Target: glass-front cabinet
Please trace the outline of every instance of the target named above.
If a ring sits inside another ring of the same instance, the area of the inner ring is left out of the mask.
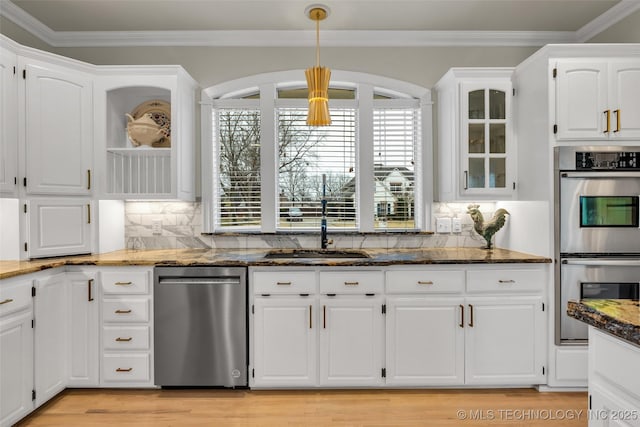
[[[438,106],[439,200],[444,201],[453,200],[511,198],[515,191],[515,172],[512,165],[515,153],[511,127],[511,100],[512,96],[511,69],[451,69],[436,86],[438,93]]]

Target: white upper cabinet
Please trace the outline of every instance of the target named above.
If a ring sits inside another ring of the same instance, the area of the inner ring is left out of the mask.
[[[68,68],[29,58],[20,58],[19,67],[24,79],[24,132],[26,173],[24,177],[27,193],[36,194],[87,195],[91,193],[92,147],[92,81],[91,76],[73,68]]]
[[[4,47],[0,47],[0,167],[0,193],[10,196],[17,196],[18,168],[18,128],[17,107],[17,55]]]
[[[98,165],[101,193],[101,198],[114,199],[176,199],[192,201],[195,197],[195,108],[196,83],[180,66],[124,67],[101,67],[97,76],[95,90],[96,157]],[[150,145],[141,144],[135,137],[131,138],[128,131],[128,122],[149,120],[151,132],[156,132],[160,128],[163,136]]]
[[[513,137],[511,111],[512,88],[511,77],[512,69],[465,69],[453,68],[436,85],[438,96],[438,200],[444,201],[490,199],[490,200],[514,198],[516,181],[515,162],[515,145]]]
[[[566,59],[558,61],[554,70],[556,89],[554,130],[557,140],[605,140],[609,143],[613,140],[625,140],[640,139],[640,60],[593,59]]]

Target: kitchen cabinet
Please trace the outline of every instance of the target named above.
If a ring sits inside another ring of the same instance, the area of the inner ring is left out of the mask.
[[[35,295],[34,302],[35,324],[34,331],[35,365],[34,363],[35,403],[36,407],[40,406],[65,388],[68,380],[68,317],[69,309],[66,276],[64,272],[57,272],[34,280]]]
[[[92,212],[92,203],[90,199],[49,198],[43,199],[34,197],[24,208],[28,212],[29,230],[29,243],[26,248],[31,258],[77,254],[91,253],[92,243],[92,222],[95,216]]]
[[[119,67],[101,67],[95,83],[95,116],[96,130],[95,135],[101,193],[101,198],[114,199],[176,199],[191,201],[195,200],[195,99],[197,84],[180,66],[157,66],[149,67],[123,66]],[[134,119],[140,119],[135,112],[149,111],[170,135],[156,146],[136,146],[129,138],[127,132],[127,114],[135,114]]]
[[[592,58],[590,59],[568,59],[558,60],[553,71],[556,91],[555,108],[556,113],[554,131],[557,140],[602,140],[611,142],[613,140],[636,140],[640,138],[640,61],[631,59],[614,59]]]
[[[634,374],[640,361],[640,349],[633,345],[619,338],[609,335],[594,327],[589,327],[589,370],[588,381],[590,417],[589,422],[589,427],[612,426],[636,427],[640,426],[640,378]]]
[[[69,289],[69,302],[70,306],[67,329],[69,333],[69,370],[68,387],[99,387],[99,304],[100,298],[98,294],[99,288],[97,281],[97,273],[93,271],[72,271],[67,273],[67,278]]]
[[[0,168],[0,193],[6,196],[13,197],[17,197],[18,185],[18,111],[17,107],[18,91],[17,55],[9,49],[0,46]]]
[[[19,69],[24,81],[24,114],[25,172],[23,183],[28,194],[53,195],[90,195],[92,191],[92,167],[93,129],[92,76],[77,69],[27,57],[19,57]]]
[[[511,68],[481,69],[452,68],[435,86],[438,96],[438,135],[437,142],[439,159],[438,182],[438,199],[442,201],[496,199],[514,198],[516,182],[516,150],[512,127],[512,110],[511,103],[512,95]]]
[[[153,305],[151,284],[153,269],[146,267],[116,267],[101,269],[99,279],[101,287],[101,329],[100,363],[101,367],[100,382],[101,387],[153,387]]]
[[[29,278],[20,277],[3,280],[0,286],[0,426],[7,427],[12,425],[33,410],[32,392],[33,388],[33,330],[32,326],[33,314],[33,306],[31,294],[32,282]]]

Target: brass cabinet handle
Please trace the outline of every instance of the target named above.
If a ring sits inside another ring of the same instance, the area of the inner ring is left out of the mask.
[[[120,281],[113,283],[118,286],[124,286],[131,285],[132,283],[131,281],[127,282],[123,282]]]
[[[114,311],[116,312],[114,313],[119,314],[127,314],[132,312],[132,310],[130,309],[126,310],[122,310],[119,309]]]
[[[9,298],[8,299],[4,299],[6,300],[0,302],[0,306],[1,305],[13,302],[14,300]]]
[[[309,329],[312,329],[312,305],[309,305]]]
[[[87,281],[88,299],[89,302],[94,301],[94,299],[92,295],[92,287],[94,280],[95,279],[90,279]]]
[[[89,168],[87,171],[87,190],[90,190],[91,188],[91,171]]]
[[[345,280],[344,285],[349,286],[355,286],[359,285],[359,282],[355,281],[349,282],[350,281],[346,281]]]
[[[497,281],[500,283],[515,283],[515,280],[509,279],[501,279]]]
[[[469,304],[470,312],[470,317],[469,326],[472,327],[474,326],[473,309],[473,305],[471,304]]]
[[[326,305],[323,305],[323,329],[326,329]]]
[[[287,282],[277,282],[276,284],[280,286],[287,286],[292,284],[293,283],[289,281]]]
[[[604,131],[604,133],[609,133],[610,131],[610,110],[605,110],[604,113],[606,117],[606,128]]]
[[[89,204],[87,204],[87,223],[90,224],[91,224],[91,205]]]
[[[459,327],[464,328],[464,305],[461,304],[459,305],[460,309],[461,316],[460,320]]]
[[[117,342],[128,342],[132,341],[132,337],[125,338],[119,337],[118,337],[114,340]]]
[[[620,109],[617,109],[613,111],[616,116],[616,129],[612,132],[616,133],[620,131],[621,126]]]
[[[420,285],[432,285],[435,283],[432,281],[418,281],[417,283]]]
[[[134,369],[132,368],[118,368],[114,371],[119,372],[130,372]]]

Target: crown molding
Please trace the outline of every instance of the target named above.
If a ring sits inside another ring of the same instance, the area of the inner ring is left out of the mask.
[[[637,0],[622,0],[622,1],[599,16],[575,32],[575,42],[584,43],[638,10],[640,10],[640,2]]]
[[[315,32],[287,30],[277,31],[259,30],[237,31],[54,31],[16,5],[10,0],[0,0],[0,14],[53,47],[123,47],[146,46],[203,46],[226,47],[304,47],[315,46]],[[577,31],[379,31],[327,30],[321,32],[321,45],[327,47],[425,47],[429,46],[538,47],[548,44],[579,43],[587,40],[639,9],[640,3],[636,0],[624,0]]]

